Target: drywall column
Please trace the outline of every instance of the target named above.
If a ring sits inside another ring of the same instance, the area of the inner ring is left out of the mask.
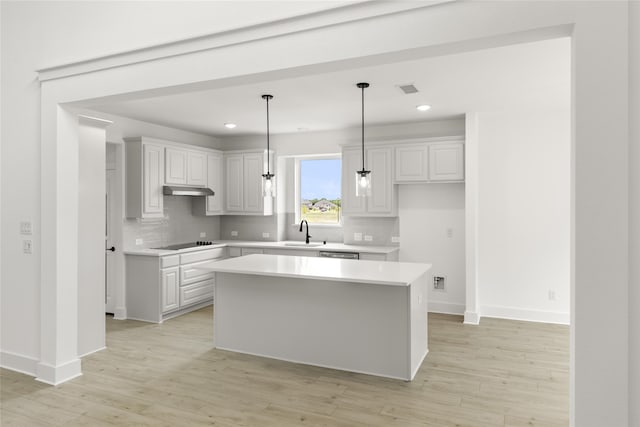
[[[570,382],[572,425],[581,427],[628,426],[629,402],[628,397],[629,335],[628,301],[629,291],[628,198],[629,185],[628,166],[629,162],[628,45],[628,2],[592,2],[580,15],[575,25],[572,40],[572,181],[571,186],[573,219],[571,232],[573,271],[571,282],[571,374]]]
[[[465,146],[465,240],[466,272],[466,306],[464,314],[464,324],[479,324],[480,319],[478,299],[478,280],[477,255],[478,241],[477,237],[478,229],[478,179],[479,175],[478,166],[479,154],[478,113],[466,113]]]
[[[78,335],[77,331],[78,317],[77,307],[78,295],[78,191],[79,187],[77,117],[62,108],[55,102],[55,98],[42,86],[41,157],[41,215],[42,221],[41,278],[40,304],[41,308],[40,327],[40,359],[36,368],[37,380],[51,384],[58,384],[81,375],[81,363],[77,356]]]
[[[640,313],[638,309],[640,305],[640,121],[636,119],[640,116],[640,2],[630,2],[629,25],[630,42],[629,47],[629,91],[630,97],[629,108],[630,126],[629,185],[629,199],[630,207],[629,211],[630,227],[629,233],[630,239],[629,251],[630,267],[629,290],[629,426],[640,426]]]
[[[81,356],[105,348],[105,224],[106,218],[105,187],[106,127],[113,122],[80,115],[78,123],[79,149],[78,252],[78,353]]]

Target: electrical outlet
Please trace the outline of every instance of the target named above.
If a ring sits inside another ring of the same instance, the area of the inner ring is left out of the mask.
[[[398,236],[392,236],[391,238],[391,242],[394,243],[400,243],[400,237]]]
[[[135,240],[135,244],[138,246],[143,244],[143,239],[141,238],[136,238]]]
[[[362,233],[354,233],[354,241],[362,241]]]
[[[232,231],[231,232],[231,236],[233,237],[237,237],[238,235],[238,231],[234,231],[236,230]]]
[[[364,238],[364,240],[369,242],[373,241],[373,236],[371,235],[365,235]]]
[[[32,252],[32,240],[30,240],[26,239],[28,240],[23,240],[23,253],[27,254],[31,254]]]
[[[446,234],[448,238],[452,238],[453,234],[453,229],[451,228],[447,228],[446,233]]]
[[[434,276],[433,281],[433,288],[434,290],[443,291],[445,290],[445,277],[439,276]]]
[[[554,290],[550,289],[549,288],[548,295],[548,299],[551,301],[555,301],[556,299],[556,294]]]
[[[270,237],[270,233],[268,232],[263,232],[262,235],[263,238],[268,238]]]
[[[206,232],[200,232],[199,235],[200,238],[206,238]]]
[[[24,221],[20,223],[20,234],[25,235],[31,235],[32,233],[32,225],[30,221]]]

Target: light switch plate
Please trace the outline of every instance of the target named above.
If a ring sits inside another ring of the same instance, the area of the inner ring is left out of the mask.
[[[369,242],[373,241],[373,236],[371,235],[365,235],[364,238],[365,241],[369,241]]]
[[[233,237],[237,237],[238,235],[238,231],[234,231],[236,230],[232,231],[231,232],[231,236]]]
[[[263,238],[268,238],[270,237],[270,233],[268,232],[263,232],[262,235]]]
[[[200,238],[206,238],[206,232],[200,232],[199,235]]]
[[[354,241],[362,241],[362,233],[354,233]]]
[[[400,243],[400,237],[398,236],[392,236],[391,238],[391,242],[394,243]]]
[[[136,238],[135,240],[135,244],[138,245],[138,246],[143,244],[143,239],[141,238]]]

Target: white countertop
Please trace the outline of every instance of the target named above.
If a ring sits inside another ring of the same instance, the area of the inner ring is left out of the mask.
[[[217,272],[265,276],[285,277],[360,283],[397,286],[407,286],[424,274],[431,268],[431,264],[399,262],[390,262],[359,260],[352,260],[281,255],[252,254],[240,257],[211,262],[197,267],[205,270]]]
[[[339,243],[329,243],[318,246],[305,246],[300,244],[305,242],[282,241],[278,242],[264,241],[216,240],[214,244],[177,250],[163,250],[147,248],[125,250],[124,255],[163,256],[180,254],[190,252],[223,247],[238,247],[272,249],[307,250],[312,251],[358,252],[359,253],[366,253],[389,254],[399,250],[399,246],[381,246],[351,245]]]

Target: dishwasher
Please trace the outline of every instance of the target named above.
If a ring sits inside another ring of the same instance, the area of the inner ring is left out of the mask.
[[[356,260],[359,259],[359,253],[353,252],[340,252],[324,251],[320,251],[319,254],[320,257],[334,258],[341,259],[352,259]]]

